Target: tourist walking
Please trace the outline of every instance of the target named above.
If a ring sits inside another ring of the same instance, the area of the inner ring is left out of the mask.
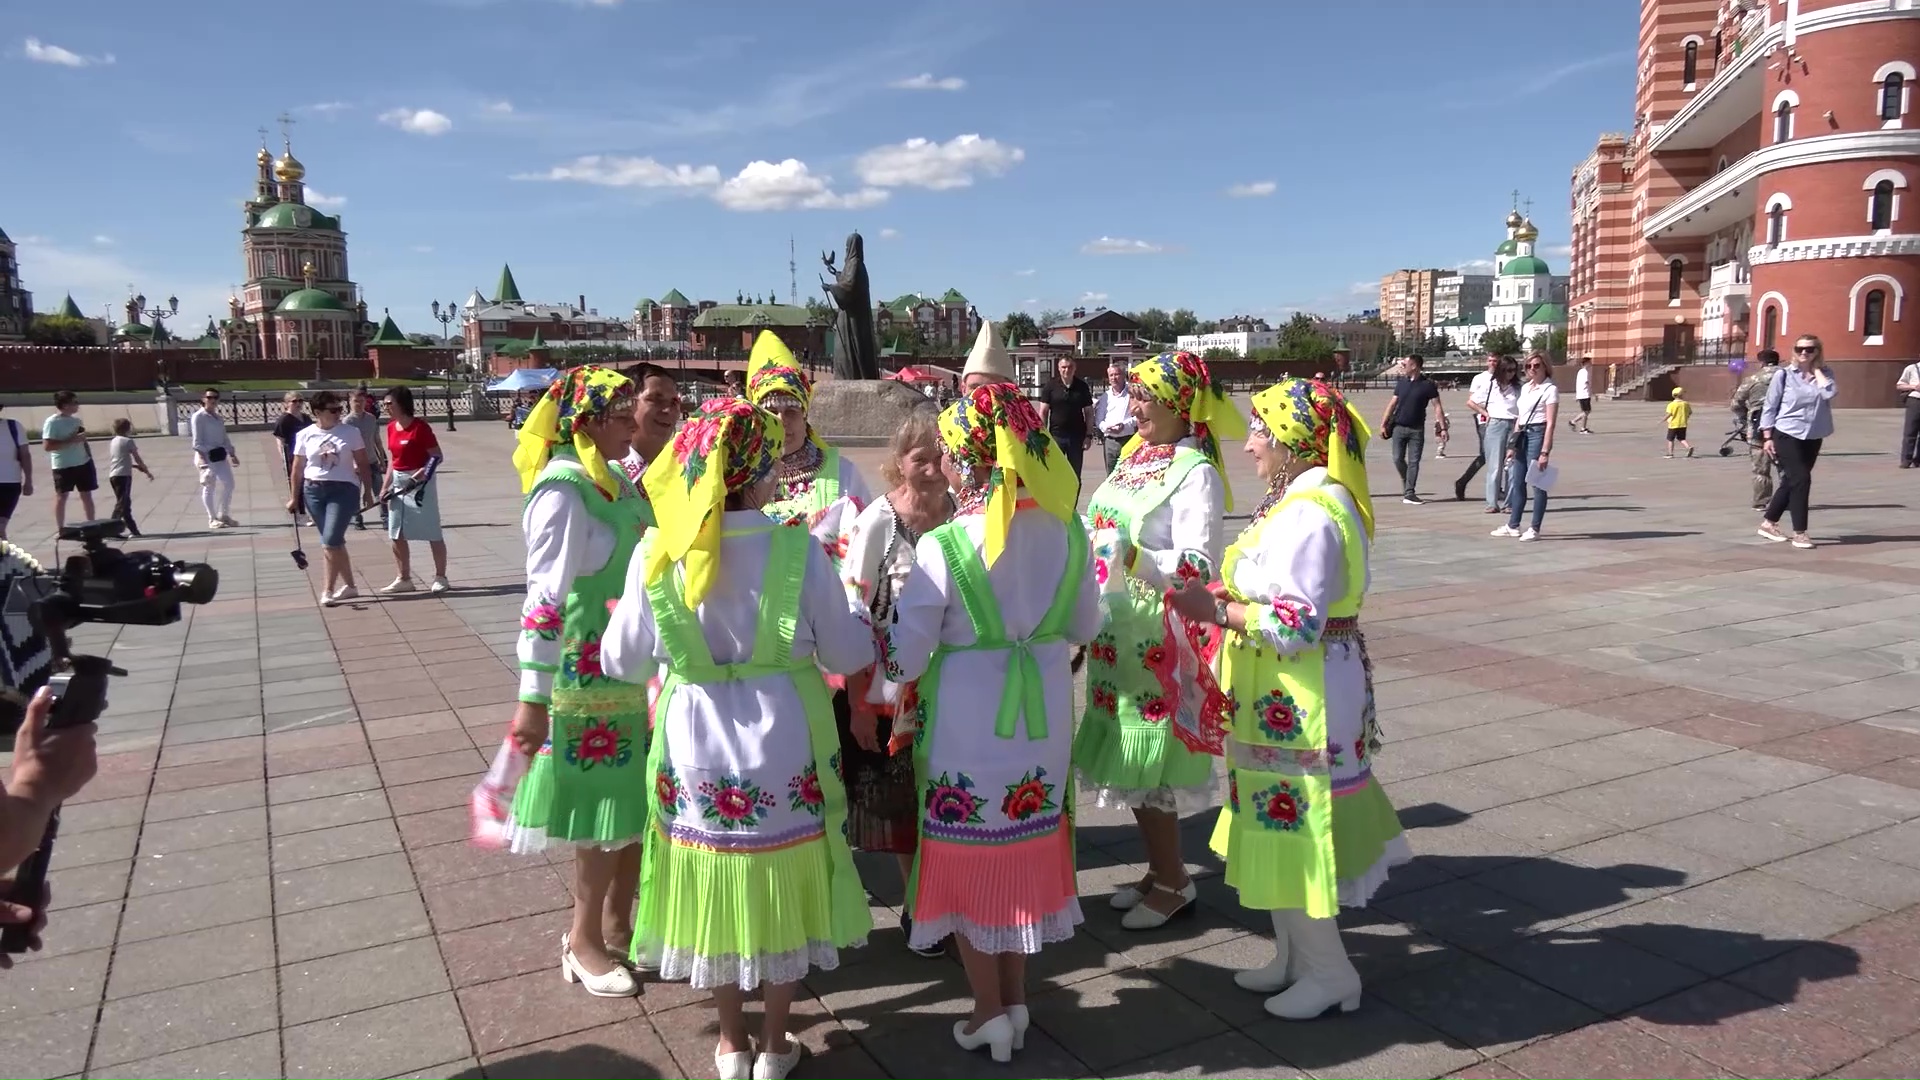
[[[1071,937],[1083,917],[1078,900],[1071,829],[1072,645],[1092,640],[1102,620],[1086,535],[1075,511],[1077,480],[1018,387],[1002,382],[975,389],[940,414],[943,469],[959,497],[956,517],[919,541],[914,570],[895,599],[892,622],[879,628],[885,676],[894,682],[918,681],[924,714],[914,750],[923,793],[918,862],[909,892],[913,945],[929,947],[951,934],[957,943],[973,999],[972,1015],[953,1024],[955,1042],[969,1050],[984,1047],[1002,1064],[1023,1044],[1028,1026],[1027,957]]]
[[[1395,866],[1411,859],[1395,809],[1371,771],[1380,744],[1366,643],[1356,620],[1370,580],[1368,551],[1375,527],[1363,456],[1368,434],[1358,412],[1330,387],[1291,378],[1253,396],[1254,430],[1245,445],[1269,493],[1224,557],[1221,586],[1178,591],[1173,601],[1189,618],[1210,620],[1226,628],[1221,668],[1233,702],[1228,804],[1214,828],[1212,848],[1226,862],[1226,881],[1248,909],[1270,911],[1275,933],[1275,955],[1268,965],[1234,974],[1237,986],[1266,995],[1266,1012],[1289,1021],[1315,1019],[1335,1007],[1346,1013],[1358,1007],[1362,983],[1341,941],[1335,917],[1341,907],[1364,907]]]
[[[836,697],[842,768],[848,799],[849,840],[857,850],[894,855],[904,882],[910,881],[917,843],[920,801],[912,754],[921,709],[916,685],[895,683],[871,667],[847,677],[845,695]],[[937,412],[915,408],[890,441],[882,474],[891,488],[864,509],[851,527],[847,556],[841,568],[843,579],[866,605],[873,624],[884,626],[890,619],[899,592],[913,570],[918,540],[952,516],[954,504],[942,466]],[[912,949],[923,956],[942,956],[944,946],[938,942]],[[902,914],[902,932],[912,942],[911,915]]]
[[[780,1080],[803,1053],[787,1024],[798,983],[810,970],[838,967],[838,950],[863,943],[872,924],[846,838],[848,803],[834,764],[840,748],[821,668],[844,675],[868,666],[874,659],[872,626],[806,530],[769,519],[762,507],[776,494],[780,420],[739,397],[706,401],[670,444],[671,467],[650,468],[646,483],[660,522],[629,568],[597,659],[608,677],[639,685],[662,672],[652,743],[640,789],[652,798],[656,824],[645,848],[646,878],[634,955],[657,959],[660,976],[713,992],[720,1032],[713,1059],[719,1077]],[[758,989],[764,1005],[756,1055],[744,1011],[745,997]],[[599,742],[610,756],[645,744],[609,736]]]
[[[1546,508],[1547,488],[1534,484],[1548,468],[1558,413],[1558,390],[1552,380],[1549,363],[1543,355],[1535,354],[1527,359],[1525,367],[1526,381],[1519,389],[1515,403],[1518,420],[1505,451],[1509,516],[1506,524],[1490,534],[1499,537],[1517,537],[1525,543],[1538,540]],[[1524,532],[1519,526],[1527,509],[1529,496],[1532,500],[1532,516]]]
[[[1760,366],[1741,380],[1730,401],[1736,427],[1742,433],[1748,445],[1752,476],[1751,487],[1751,508],[1757,511],[1764,510],[1774,491],[1774,461],[1764,448],[1760,423],[1767,391],[1780,361],[1779,353],[1772,349],[1762,349],[1755,355]]]
[[[142,536],[134,517],[132,503],[133,473],[136,469],[152,481],[153,475],[140,454],[131,421],[123,417],[112,421],[113,437],[109,445],[109,484],[115,499],[112,516],[124,523],[130,536],[137,537]]]
[[[1591,373],[1591,357],[1581,357],[1577,364],[1575,372],[1575,399],[1579,412],[1578,416],[1569,421],[1570,429],[1582,434],[1591,434],[1590,419],[1592,406]]]
[[[437,498],[439,487],[434,481],[438,469],[444,462],[444,454],[430,425],[416,415],[413,394],[407,386],[394,386],[385,393],[387,417],[385,442],[389,467],[381,494],[388,511],[387,530],[396,567],[396,578],[379,592],[390,595],[417,591],[411,570],[411,541],[424,541],[429,547],[435,570],[427,591],[441,595],[450,589],[447,573],[447,550],[443,537]]]
[[[1911,468],[1920,465],[1920,361],[1906,365],[1897,381],[1896,389],[1901,395],[1904,408],[1902,433],[1898,453],[1900,468]]]
[[[1041,388],[1038,398],[1038,413],[1077,477],[1081,476],[1086,442],[1093,415],[1093,394],[1086,381],[1077,376],[1077,361],[1069,354],[1057,360],[1054,376]]]
[[[1107,386],[1095,405],[1094,424],[1102,441],[1105,468],[1109,474],[1113,471],[1121,458],[1124,447],[1137,430],[1137,424],[1132,415],[1127,366],[1124,361],[1116,359],[1109,364]]]
[[[388,457],[385,438],[381,430],[381,423],[374,400],[369,390],[363,387],[354,391],[349,398],[350,410],[345,419],[360,432],[368,451],[370,472],[376,487],[383,490],[390,481],[388,477]],[[379,503],[383,529],[390,522],[387,502]],[[364,511],[355,516],[355,529],[365,530]]]
[[[527,498],[522,517],[527,579],[517,650],[521,684],[510,739],[533,762],[515,790],[507,827],[508,847],[518,853],[537,853],[554,844],[574,848],[572,923],[559,941],[561,975],[596,997],[625,997],[640,992],[632,972],[617,960],[632,948],[635,907],[651,789],[645,763],[649,738],[646,689],[610,680],[602,650],[611,606],[622,594],[630,558],[653,517],[615,462],[631,443],[635,387],[625,375],[595,365],[565,371],[537,401],[518,433],[514,464]]]
[[[1519,368],[1508,358],[1491,353],[1487,358],[1485,370],[1475,375],[1469,385],[1468,407],[1474,418],[1477,455],[1453,486],[1457,501],[1465,501],[1465,489],[1477,473],[1491,461],[1485,482],[1486,513],[1493,514],[1505,508],[1505,446],[1511,434],[1512,412],[1517,395]],[[1490,447],[1495,456],[1489,458]]]
[[[6,444],[0,447],[0,541],[7,540],[7,528],[21,498],[32,496],[32,457],[28,438],[22,425],[10,418],[0,418],[0,432],[5,436]]]
[[[1695,449],[1688,439],[1688,428],[1693,406],[1684,398],[1684,388],[1677,386],[1672,389],[1670,402],[1666,405],[1666,448],[1665,457],[1671,459],[1674,455],[1676,448],[1684,449],[1686,458],[1694,457]]]
[[[92,457],[86,430],[78,417],[79,404],[77,395],[70,390],[54,393],[53,400],[56,411],[43,422],[42,444],[48,455],[54,493],[54,521],[56,537],[65,525],[68,494],[78,492],[84,521],[92,521],[95,515],[93,493],[98,487],[97,469]]]
[[[1112,557],[1101,566],[1107,621],[1086,658],[1087,704],[1073,747],[1076,772],[1097,805],[1130,808],[1145,844],[1147,871],[1138,884],[1118,890],[1110,900],[1128,930],[1154,930],[1179,913],[1193,913],[1197,892],[1182,858],[1178,818],[1220,805],[1216,763],[1226,704],[1204,666],[1179,663],[1201,631],[1168,612],[1164,596],[1189,581],[1207,582],[1216,578],[1225,541],[1223,517],[1232,504],[1220,451],[1221,441],[1244,439],[1246,423],[1214,381],[1204,359],[1179,351],[1143,360],[1128,371],[1138,432],[1117,468],[1090,497],[1087,516],[1097,548],[1113,547]]]
[[[761,331],[751,354],[746,382],[748,400],[780,417],[783,433],[775,498],[763,508],[775,518],[804,522],[833,558],[837,569],[845,550],[845,536],[855,517],[871,499],[871,492],[854,464],[829,445],[811,428],[806,414],[812,399],[812,383],[783,341],[771,331]]]
[[[1437,410],[1437,433],[1443,440],[1448,423],[1437,382],[1425,376],[1423,357],[1415,353],[1404,359],[1401,376],[1396,380],[1392,396],[1382,417],[1381,430],[1387,434],[1392,448],[1393,464],[1403,483],[1403,502],[1414,506],[1424,503],[1417,493],[1420,464],[1424,449],[1427,406],[1431,402]]]
[[[1762,411],[1763,448],[1779,467],[1782,479],[1764,511],[1758,534],[1772,542],[1790,541],[1795,548],[1813,548],[1808,532],[1808,505],[1812,473],[1824,441],[1833,431],[1832,405],[1837,383],[1824,362],[1822,342],[1815,335],[1803,335],[1794,344],[1792,366],[1776,370],[1769,384]],[[1783,515],[1791,515],[1792,536],[1784,535],[1778,527]]]
[[[331,391],[320,391],[310,400],[316,420],[292,436],[288,512],[296,515],[303,504],[312,518],[322,544],[323,568],[322,605],[330,606],[359,597],[345,544],[345,535],[354,514],[364,506],[373,492],[365,448],[358,430],[342,421],[344,406],[340,396]]]
[[[202,392],[201,407],[189,417],[189,431],[202,500],[210,530],[233,527],[239,524],[229,513],[235,483],[233,471],[239,464],[224,422],[218,414],[220,391],[210,387]]]
[[[293,475],[294,440],[299,432],[314,423],[314,419],[306,414],[305,403],[296,392],[288,392],[283,399],[283,411],[276,419],[269,432],[277,444],[290,480]],[[304,517],[309,515],[309,508],[305,505],[303,490],[296,484],[295,498],[298,505],[296,513]]]

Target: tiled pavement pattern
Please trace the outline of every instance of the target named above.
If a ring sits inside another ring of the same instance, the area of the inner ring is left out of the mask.
[[[1817,473],[1815,552],[1755,539],[1744,458],[1662,461],[1658,414],[1648,405],[1604,405],[1591,438],[1560,435],[1563,481],[1540,545],[1492,540],[1476,503],[1401,506],[1383,444],[1370,455],[1381,496],[1376,584],[1365,612],[1388,744],[1380,765],[1418,853],[1369,911],[1344,918],[1369,993],[1359,1013],[1303,1026],[1270,1019],[1227,976],[1266,957],[1266,916],[1238,909],[1202,844],[1211,816],[1186,829],[1203,899],[1198,916],[1157,935],[1123,933],[1103,897],[1140,871],[1138,843],[1120,814],[1087,812],[1080,840],[1085,932],[1035,961],[1034,1034],[1008,1075],[1049,1076],[1914,1076],[1920,1068],[1920,516],[1912,509],[1920,474],[1893,468],[1894,415],[1845,413]],[[138,486],[144,521],[176,556],[212,559],[223,574],[221,598],[170,629],[85,633],[129,670],[103,723],[101,776],[66,813],[47,950],[0,977],[0,1076],[711,1076],[711,1010],[683,986],[651,985],[641,1000],[596,1001],[560,983],[555,955],[570,879],[564,860],[517,859],[467,846],[465,798],[507,720],[522,548],[505,431],[476,424],[447,436],[446,508],[458,593],[318,609],[313,575],[294,571],[285,526],[205,533],[178,441],[146,441],[161,481]],[[873,942],[809,982],[796,1016],[812,1076],[980,1076],[1004,1071],[954,1048],[946,1029],[966,1008],[959,967],[905,954],[891,907],[877,907]],[[260,446],[242,447],[240,519],[273,522],[281,494]],[[380,536],[351,536],[364,588],[391,576]],[[24,509],[17,534],[49,550],[45,495]],[[1443,493],[1465,461],[1433,459],[1423,488]],[[1238,459],[1233,474],[1244,514],[1257,488]],[[877,862],[871,880],[890,906],[900,887]]]

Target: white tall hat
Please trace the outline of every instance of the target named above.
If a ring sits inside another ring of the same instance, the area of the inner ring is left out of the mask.
[[[986,374],[1008,382],[1016,380],[1011,358],[1004,345],[997,336],[994,325],[990,320],[984,320],[966,362],[963,375]]]

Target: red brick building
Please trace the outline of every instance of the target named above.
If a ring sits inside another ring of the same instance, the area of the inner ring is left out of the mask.
[[[1571,265],[1569,275],[1568,358],[1590,357],[1617,364],[1635,353],[1629,327],[1630,297],[1624,267],[1630,262],[1638,239],[1632,221],[1632,195],[1628,161],[1628,137],[1623,134],[1602,134],[1592,154],[1574,170],[1572,181]]]
[[[1620,160],[1631,194],[1627,244],[1601,245],[1595,254],[1598,280],[1625,279],[1625,346],[1667,361],[1786,347],[1800,334],[1816,334],[1840,373],[1840,405],[1889,406],[1898,370],[1920,354],[1920,317],[1906,295],[1920,283],[1920,209],[1911,198],[1920,177],[1920,115],[1913,106],[1915,67],[1920,61],[1920,7],[1911,0],[1642,0],[1635,126]],[[1596,363],[1625,361],[1595,347]]]

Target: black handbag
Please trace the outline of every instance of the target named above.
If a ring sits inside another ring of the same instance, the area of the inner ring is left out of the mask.
[[[225,447],[215,447],[208,450],[205,455],[206,460],[210,463],[215,463],[227,460],[228,454]]]
[[[1524,444],[1524,431],[1528,424],[1517,421],[1509,437],[1508,450],[1516,454],[1522,451]],[[1529,411],[1529,418],[1540,408],[1540,402],[1536,402],[1534,409]]]

